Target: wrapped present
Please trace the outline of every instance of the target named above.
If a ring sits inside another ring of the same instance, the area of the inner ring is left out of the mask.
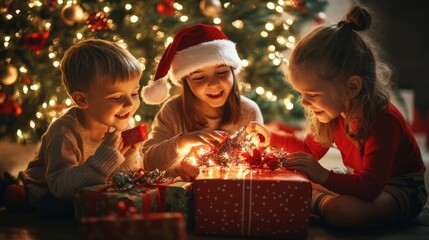
[[[191,224],[192,216],[192,188],[193,184],[189,182],[172,181],[162,182],[148,182],[146,178],[143,182],[134,182],[130,183],[124,175],[119,174],[112,177],[117,182],[122,182],[121,184],[115,183],[110,183],[109,179],[106,184],[97,185],[83,188],[75,192],[74,199],[75,214],[77,219],[84,217],[95,216],[105,216],[113,213],[117,213],[121,211],[120,204],[125,204],[128,208],[133,207],[136,213],[161,212],[179,212],[183,213],[187,221]],[[116,179],[120,175],[120,180]],[[160,178],[159,176],[155,176],[154,178]]]
[[[124,146],[128,146],[136,143],[141,142],[146,140],[148,136],[147,133],[147,128],[146,124],[140,124],[140,125],[122,132],[121,135],[123,139]]]
[[[137,214],[129,217],[113,215],[97,217],[85,217],[80,220],[80,229],[82,234],[85,239],[96,239],[100,240],[105,239],[113,240],[118,239],[141,239],[156,240],[160,239],[169,240],[186,240],[185,221],[182,213],[146,213],[144,214]]]
[[[302,239],[307,237],[310,212],[311,194],[311,183],[305,175],[296,171],[260,169],[253,170],[247,169],[224,170],[216,168],[209,168],[203,170],[194,182],[195,230],[196,234],[250,237],[262,237],[285,238]]]

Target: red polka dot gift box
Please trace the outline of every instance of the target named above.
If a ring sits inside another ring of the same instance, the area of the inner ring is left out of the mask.
[[[194,185],[194,193],[195,233],[202,235],[281,238],[296,239],[302,239],[307,238],[310,213],[311,193],[311,184],[308,178],[303,174],[295,171],[262,169],[242,169],[224,170],[216,168],[209,168],[203,170],[195,180]]]

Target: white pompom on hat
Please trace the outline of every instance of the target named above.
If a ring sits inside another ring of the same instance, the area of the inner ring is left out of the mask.
[[[224,33],[215,26],[201,24],[197,24],[192,26],[186,27],[179,30],[174,37],[173,41],[167,47],[158,65],[155,75],[154,80],[149,82],[147,86],[143,87],[141,94],[142,98],[145,103],[154,105],[159,104],[166,100],[169,96],[170,85],[168,81],[168,77],[176,85],[180,85],[182,78],[195,71],[202,68],[222,64],[224,64],[232,67],[235,74],[239,73],[241,66],[241,61],[236,50],[235,43],[229,40]]]

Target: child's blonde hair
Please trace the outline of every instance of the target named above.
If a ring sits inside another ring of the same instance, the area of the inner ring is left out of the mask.
[[[359,94],[346,105],[346,111],[345,128],[346,132],[351,139],[360,146],[366,139],[369,124],[383,108],[385,108],[389,101],[390,89],[388,83],[390,76],[390,70],[387,65],[378,60],[374,50],[371,50],[376,48],[370,41],[357,31],[367,30],[371,24],[371,16],[367,10],[356,5],[349,11],[344,20],[333,26],[318,27],[300,41],[292,51],[289,63],[289,72],[298,71],[306,72],[312,71],[321,79],[329,81],[340,80],[344,85],[350,76],[357,75],[362,79],[362,88]],[[331,145],[333,140],[333,128],[335,121],[328,123],[321,123],[312,112],[307,111],[307,131],[312,134],[317,141],[326,146]]]
[[[112,42],[99,39],[89,39],[78,42],[66,51],[61,62],[62,81],[69,95],[76,91],[81,91],[86,92],[91,86],[98,86],[107,82],[113,84],[117,82],[125,82],[134,79],[140,79],[142,74],[142,67],[138,60],[127,50]]]

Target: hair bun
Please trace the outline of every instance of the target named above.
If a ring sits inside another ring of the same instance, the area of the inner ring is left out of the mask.
[[[370,14],[367,9],[358,6],[354,6],[347,14],[345,18],[346,18],[346,22],[350,24],[353,30],[357,31],[361,31],[369,28],[372,19]]]

